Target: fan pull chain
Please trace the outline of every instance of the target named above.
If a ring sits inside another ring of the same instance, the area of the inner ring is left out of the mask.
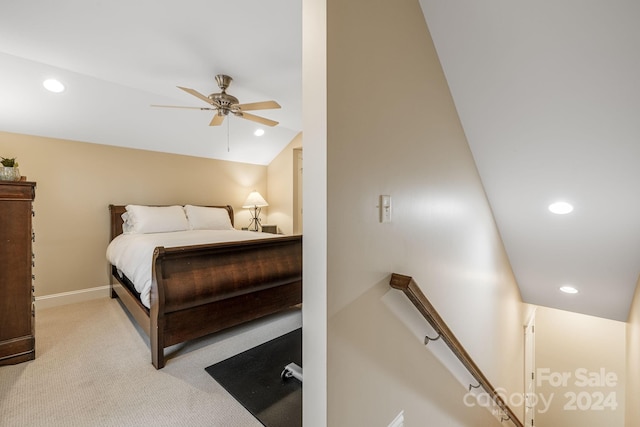
[[[230,152],[229,134],[230,130],[229,131],[230,127],[229,121],[230,123],[230,118],[227,118],[226,123],[227,121],[227,151]]]

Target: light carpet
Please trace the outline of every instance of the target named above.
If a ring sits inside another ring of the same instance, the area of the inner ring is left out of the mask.
[[[257,427],[262,426],[247,410],[205,372],[205,367],[301,327],[301,311],[293,309],[198,340],[168,348],[169,359],[163,370],[157,370],[151,365],[148,339],[127,316],[117,300],[105,298],[84,303],[46,309],[36,312],[36,360],[17,365],[0,367],[0,426],[192,426]]]

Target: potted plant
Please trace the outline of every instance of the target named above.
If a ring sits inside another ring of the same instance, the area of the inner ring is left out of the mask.
[[[0,180],[9,181],[16,181],[20,180],[20,175],[16,158],[10,158],[0,157],[0,164],[2,165],[0,168]]]

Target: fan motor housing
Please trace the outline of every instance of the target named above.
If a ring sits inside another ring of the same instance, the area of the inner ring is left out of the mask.
[[[214,93],[209,95],[208,97],[217,104],[224,110],[224,115],[228,114],[229,110],[231,109],[232,105],[236,105],[239,104],[239,100],[235,97],[224,92],[220,93]]]

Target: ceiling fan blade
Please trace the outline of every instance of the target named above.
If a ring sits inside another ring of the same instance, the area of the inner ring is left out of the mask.
[[[260,110],[269,109],[278,109],[282,107],[275,101],[262,101],[264,102],[259,102],[243,104],[238,104],[233,106],[233,108],[242,111]]]
[[[217,108],[203,107],[196,107],[182,106],[162,105],[153,105],[152,103],[151,107],[170,108],[190,109],[203,110],[217,110]]]
[[[180,89],[192,95],[197,97],[210,104],[215,105],[213,100],[202,94],[193,89],[177,86]]]
[[[210,126],[218,126],[222,124],[224,120],[225,116],[225,115],[220,114],[216,114],[212,119],[209,125]]]
[[[237,112],[239,113],[235,113],[235,115],[240,116],[239,117],[269,126],[274,126],[278,125],[278,122],[258,116],[247,113],[241,112]]]

